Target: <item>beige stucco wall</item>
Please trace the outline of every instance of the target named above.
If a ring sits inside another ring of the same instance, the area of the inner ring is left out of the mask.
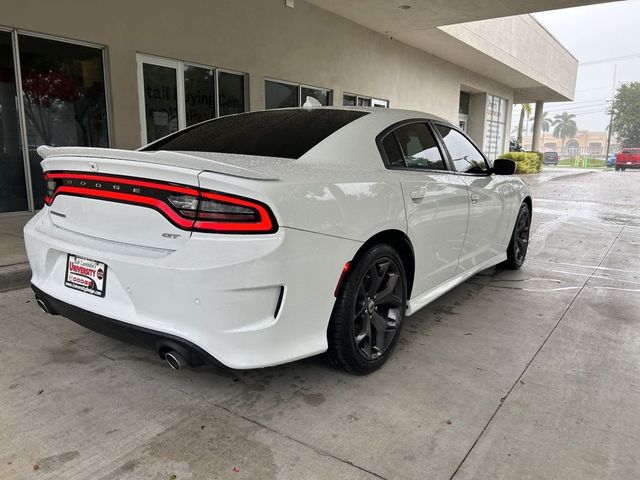
[[[513,89],[399,42],[300,0],[296,1],[294,9],[286,7],[283,0],[193,0],[186,2],[163,0],[108,0],[3,0],[0,25],[106,45],[109,63],[108,78],[110,86],[112,139],[114,147],[131,148],[140,146],[139,105],[136,68],[136,52],[144,53],[248,72],[250,79],[250,106],[253,111],[264,107],[264,76],[333,89],[335,104],[341,104],[344,91],[388,99],[392,107],[424,110],[444,117],[457,124],[460,84],[513,100]]]
[[[558,100],[574,98],[578,61],[541,25],[531,15],[520,15],[440,27],[445,32],[495,60],[505,67],[512,69],[509,79],[509,85],[516,85],[525,92],[529,89],[542,88],[547,96],[547,90],[557,92]],[[547,98],[544,96],[538,98],[534,96],[529,101]]]

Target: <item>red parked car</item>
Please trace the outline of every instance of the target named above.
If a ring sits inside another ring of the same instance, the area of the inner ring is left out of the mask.
[[[617,154],[615,166],[615,171],[623,171],[628,168],[640,168],[640,148],[624,148],[621,152]]]

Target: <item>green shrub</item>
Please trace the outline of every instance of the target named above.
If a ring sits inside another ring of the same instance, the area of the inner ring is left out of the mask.
[[[517,168],[516,173],[537,173],[542,170],[543,156],[541,152],[510,152],[502,155],[498,158],[514,160],[516,162]]]

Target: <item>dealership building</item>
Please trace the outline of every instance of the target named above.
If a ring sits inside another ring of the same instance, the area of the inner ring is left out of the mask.
[[[299,106],[312,96],[324,105],[374,106],[420,110],[442,116],[467,132],[491,159],[507,149],[513,103],[572,100],[578,61],[528,13],[593,3],[575,0],[544,0],[513,2],[486,0],[482,2],[417,0],[194,0],[187,2],[138,0],[134,2],[86,0],[3,0],[0,21],[0,212],[32,211],[41,208],[44,188],[36,147],[42,144],[133,148],[203,120],[250,110]]]

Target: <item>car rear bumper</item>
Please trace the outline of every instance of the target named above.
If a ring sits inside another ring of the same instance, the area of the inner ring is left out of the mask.
[[[616,168],[623,168],[628,169],[626,168],[633,169],[640,169],[640,163],[616,163]]]
[[[157,351],[181,350],[191,365],[210,364],[223,365],[203,349],[189,341],[176,336],[131,324],[100,315],[59,300],[41,290],[32,284],[31,287],[37,299],[41,300],[46,307],[48,312],[55,315],[60,315],[98,333],[121,341]]]
[[[282,228],[275,234],[250,236],[195,234],[176,251],[130,245],[97,239],[63,229],[52,224],[44,209],[25,226],[25,242],[33,274],[32,283],[34,290],[64,316],[95,330],[127,341],[156,349],[160,340],[170,340],[192,347],[206,361],[217,361],[232,368],[254,368],[284,363],[319,353],[327,349],[326,329],[335,299],[333,293],[344,264],[355,255],[361,243],[330,236],[291,229]],[[104,262],[107,266],[106,295],[102,298],[66,287],[64,281],[68,253]]]

